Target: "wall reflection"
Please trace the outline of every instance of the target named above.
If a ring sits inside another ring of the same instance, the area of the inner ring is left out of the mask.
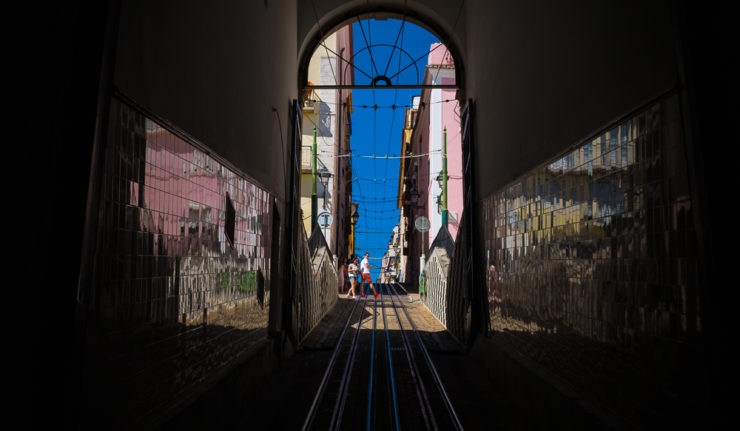
[[[124,102],[114,99],[112,104],[99,217],[98,241],[95,253],[93,294],[94,322],[88,334],[88,345],[95,345],[88,355],[88,374],[91,378],[87,396],[93,407],[103,409],[106,416],[129,422],[172,402],[225,366],[239,358],[251,345],[265,337],[268,318],[272,206],[270,194],[155,122]],[[227,223],[227,209],[233,207],[233,225]]]
[[[606,384],[625,386],[624,381],[632,381],[635,394],[654,383],[649,376],[650,358],[638,352],[648,348],[668,362],[680,360],[701,333],[698,287],[698,258],[678,99],[671,95],[584,144],[538,168],[483,201],[490,329],[513,347],[564,376],[581,388]],[[658,384],[634,399],[644,399],[644,394],[662,387]],[[603,373],[612,374],[615,382],[605,382]]]

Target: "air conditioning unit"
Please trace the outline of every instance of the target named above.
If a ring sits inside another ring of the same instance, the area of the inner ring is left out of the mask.
[[[303,112],[314,112],[316,103],[316,101],[311,99],[305,99],[302,108]]]

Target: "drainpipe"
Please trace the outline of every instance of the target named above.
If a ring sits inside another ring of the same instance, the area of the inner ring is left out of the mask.
[[[316,225],[317,209],[317,133],[315,125],[313,131],[312,156],[312,185],[311,208],[311,226],[310,230],[312,233],[315,225]]]
[[[343,231],[344,223],[340,223],[340,219],[344,220],[345,218],[339,216],[346,214],[347,209],[344,204],[349,201],[342,196],[346,189],[341,171],[343,159],[337,156],[341,153],[343,142],[342,128],[344,119],[343,114],[343,90],[340,89],[335,96],[336,108],[337,126],[338,131],[335,140],[334,151],[335,157],[334,170],[333,199],[332,204],[333,222],[331,228],[333,241],[334,257],[339,256],[343,258],[345,254],[343,251],[346,246],[343,240],[342,248],[340,248],[340,233],[347,233]],[[345,47],[341,47],[337,61],[340,65],[344,55]],[[343,68],[339,66],[339,84],[343,85]]]
[[[447,171],[447,132],[445,127],[443,131],[442,163],[443,161],[442,172],[443,181],[442,188],[442,225],[447,227],[448,223],[447,191],[447,182],[448,178]]]

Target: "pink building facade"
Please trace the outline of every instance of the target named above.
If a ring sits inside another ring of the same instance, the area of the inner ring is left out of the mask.
[[[448,230],[455,240],[459,227],[459,221],[463,209],[462,156],[459,108],[455,89],[425,89],[422,93],[418,136],[420,153],[429,155],[420,159],[419,191],[431,226],[425,237],[423,250],[427,250],[442,226],[442,189],[440,180],[443,167],[443,157],[442,153],[444,136],[446,129],[447,153],[447,186]],[[424,85],[446,85],[455,84],[455,68],[453,59],[442,44],[432,44],[425,73]]]
[[[399,206],[402,210],[402,219],[400,225],[405,227],[405,244],[401,268],[405,281],[414,282],[418,279],[423,259],[442,226],[442,194],[441,175],[443,167],[443,142],[446,128],[447,156],[447,187],[448,229],[453,239],[456,238],[463,209],[462,153],[461,143],[460,112],[455,89],[425,89],[413,100],[415,120],[409,143],[404,135],[403,152],[407,156],[401,168],[399,191]],[[452,57],[442,44],[431,44],[424,80],[424,85],[446,85],[455,84],[455,66]],[[414,228],[415,221],[420,215],[429,218],[430,229],[422,234]]]

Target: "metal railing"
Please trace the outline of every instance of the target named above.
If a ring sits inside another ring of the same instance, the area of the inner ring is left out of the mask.
[[[311,255],[303,224],[299,222],[297,247],[292,252],[292,269],[296,275],[293,295],[293,332],[297,343],[301,342],[305,337],[319,322],[337,301],[337,274],[332,261],[330,253],[326,247],[320,247]]]
[[[442,248],[434,248],[426,263],[424,270],[424,292],[421,296],[422,302],[431,313],[447,328],[447,297],[449,264],[450,260],[446,251]]]
[[[430,312],[439,320],[458,341],[464,344],[468,341],[471,321],[470,296],[468,290],[470,274],[466,271],[468,256],[464,251],[468,250],[464,218],[453,247],[449,248],[435,245],[441,235],[450,235],[442,229],[433,243],[424,268],[424,292],[420,294],[421,301]]]

